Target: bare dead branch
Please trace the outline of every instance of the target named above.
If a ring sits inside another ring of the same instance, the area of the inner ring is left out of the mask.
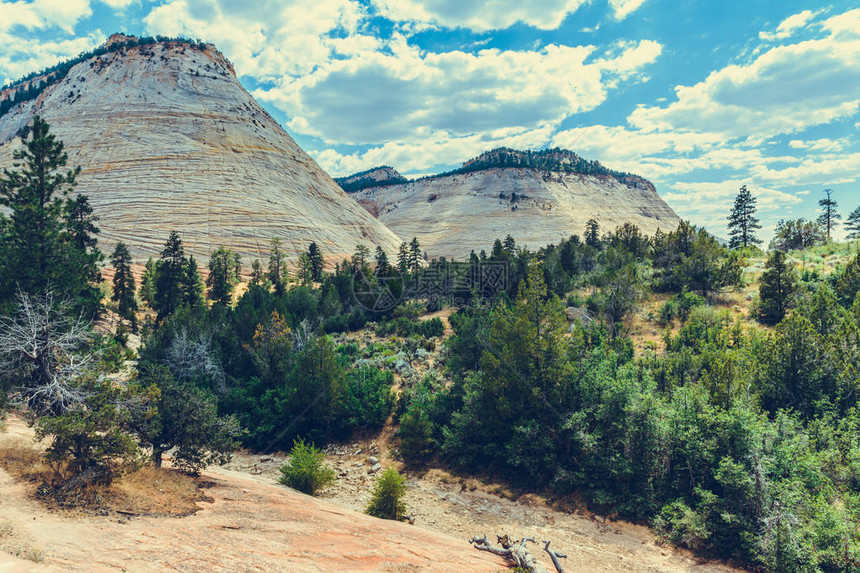
[[[527,549],[526,543],[530,542],[536,544],[538,542],[533,538],[524,538],[520,540],[509,543],[507,536],[499,537],[500,541],[504,540],[503,546],[496,546],[491,544],[488,540],[486,535],[473,537],[470,542],[476,549],[494,554],[505,558],[515,567],[521,568],[532,573],[547,573],[547,571]]]
[[[190,336],[186,328],[182,328],[174,337],[166,352],[165,363],[177,379],[184,381],[190,380],[197,376],[202,375],[211,379],[215,390],[221,393],[227,392],[225,373],[211,346],[211,334],[201,334],[195,337]]]
[[[13,317],[0,317],[0,377],[17,384],[21,400],[37,414],[51,413],[61,414],[81,403],[85,396],[82,390],[73,386],[74,382],[86,372],[94,357],[83,351],[93,336],[89,322],[80,317],[73,319],[68,316],[68,304],[63,300],[58,300],[51,291],[38,295],[31,295],[21,292],[17,294],[18,308]]]
[[[547,540],[543,540],[545,545],[544,549],[549,555],[558,573],[564,573],[564,570],[559,560],[568,556],[550,549],[550,541]]]

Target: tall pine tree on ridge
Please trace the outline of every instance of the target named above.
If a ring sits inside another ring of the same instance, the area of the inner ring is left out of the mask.
[[[818,202],[821,209],[821,214],[818,219],[818,224],[826,230],[827,243],[831,241],[832,230],[838,225],[838,221],[841,217],[837,210],[838,204],[832,197],[833,190],[826,188],[823,192],[826,196]]]
[[[754,233],[761,228],[759,219],[755,217],[757,200],[744,185],[740,189],[728,220],[729,220],[730,248],[735,249],[758,245],[762,242]]]

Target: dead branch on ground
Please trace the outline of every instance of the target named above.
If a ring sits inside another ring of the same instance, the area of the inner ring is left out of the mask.
[[[489,542],[486,535],[473,537],[470,542],[476,549],[488,552],[502,557],[509,561],[513,567],[517,567],[532,573],[547,573],[547,571],[528,550],[525,543],[529,542],[537,544],[535,538],[524,538],[517,541],[512,541],[506,536],[496,536],[500,545],[494,545]],[[565,573],[559,560],[567,556],[549,548],[550,542],[544,539],[544,550],[549,554],[557,573]]]

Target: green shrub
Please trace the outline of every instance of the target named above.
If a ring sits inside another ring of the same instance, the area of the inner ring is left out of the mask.
[[[289,461],[280,468],[282,475],[278,482],[310,495],[314,495],[319,490],[334,482],[335,478],[335,471],[323,464],[324,454],[311,444],[307,444],[300,438],[294,442]]]
[[[415,333],[416,333],[426,338],[439,337],[444,334],[444,325],[439,317],[434,317],[434,318],[418,323]]]
[[[416,320],[405,316],[401,316],[392,320],[381,322],[377,324],[375,330],[377,335],[382,337],[396,335],[403,337],[408,337],[414,335],[426,338],[438,337],[444,335],[444,325],[440,318],[436,317],[425,321]]]
[[[364,366],[359,368],[354,368],[347,371],[344,391],[339,400],[339,404],[342,409],[339,421],[345,431],[350,432],[358,428],[381,428],[384,424],[394,405],[395,395],[392,391],[394,380],[393,373],[389,371],[383,371],[371,366]]]
[[[65,463],[71,480],[64,486],[69,491],[90,485],[108,485],[132,463],[139,453],[138,445],[127,429],[129,415],[128,404],[139,403],[147,398],[135,389],[112,383],[99,377],[90,376],[81,381],[74,389],[85,396],[83,403],[78,407],[68,409],[59,415],[44,415],[36,421],[36,440],[51,439],[46,451],[46,461],[56,464]]]
[[[435,432],[433,423],[428,414],[423,409],[416,408],[408,410],[401,418],[399,432],[401,452],[405,460],[422,460],[431,455],[436,449],[438,444],[434,437]]]
[[[705,519],[698,513],[680,500],[665,505],[654,521],[654,527],[660,537],[674,544],[693,550],[701,550],[710,536]]]
[[[371,501],[365,511],[366,514],[383,519],[402,520],[406,512],[406,508],[403,498],[406,492],[406,480],[395,468],[389,468],[376,481]]]
[[[667,326],[676,318],[685,323],[694,309],[706,305],[707,301],[702,297],[689,291],[685,291],[674,296],[665,303],[661,309],[660,314],[660,323]]]
[[[409,301],[399,305],[396,309],[395,307],[393,314],[395,318],[404,317],[410,319],[417,319],[424,312],[424,308],[419,302]]]

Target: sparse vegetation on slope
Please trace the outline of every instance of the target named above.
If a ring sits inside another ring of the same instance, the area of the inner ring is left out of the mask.
[[[151,36],[129,37],[124,41],[101,46],[93,50],[81,53],[77,56],[54,65],[38,72],[33,72],[1,88],[0,93],[9,90],[10,96],[0,101],[0,117],[20,103],[35,99],[44,92],[47,88],[65,78],[68,73],[75,65],[92,58],[138,46],[152,45],[159,43],[180,43],[195,49],[204,50],[208,45],[199,40],[193,40],[182,37]]]

